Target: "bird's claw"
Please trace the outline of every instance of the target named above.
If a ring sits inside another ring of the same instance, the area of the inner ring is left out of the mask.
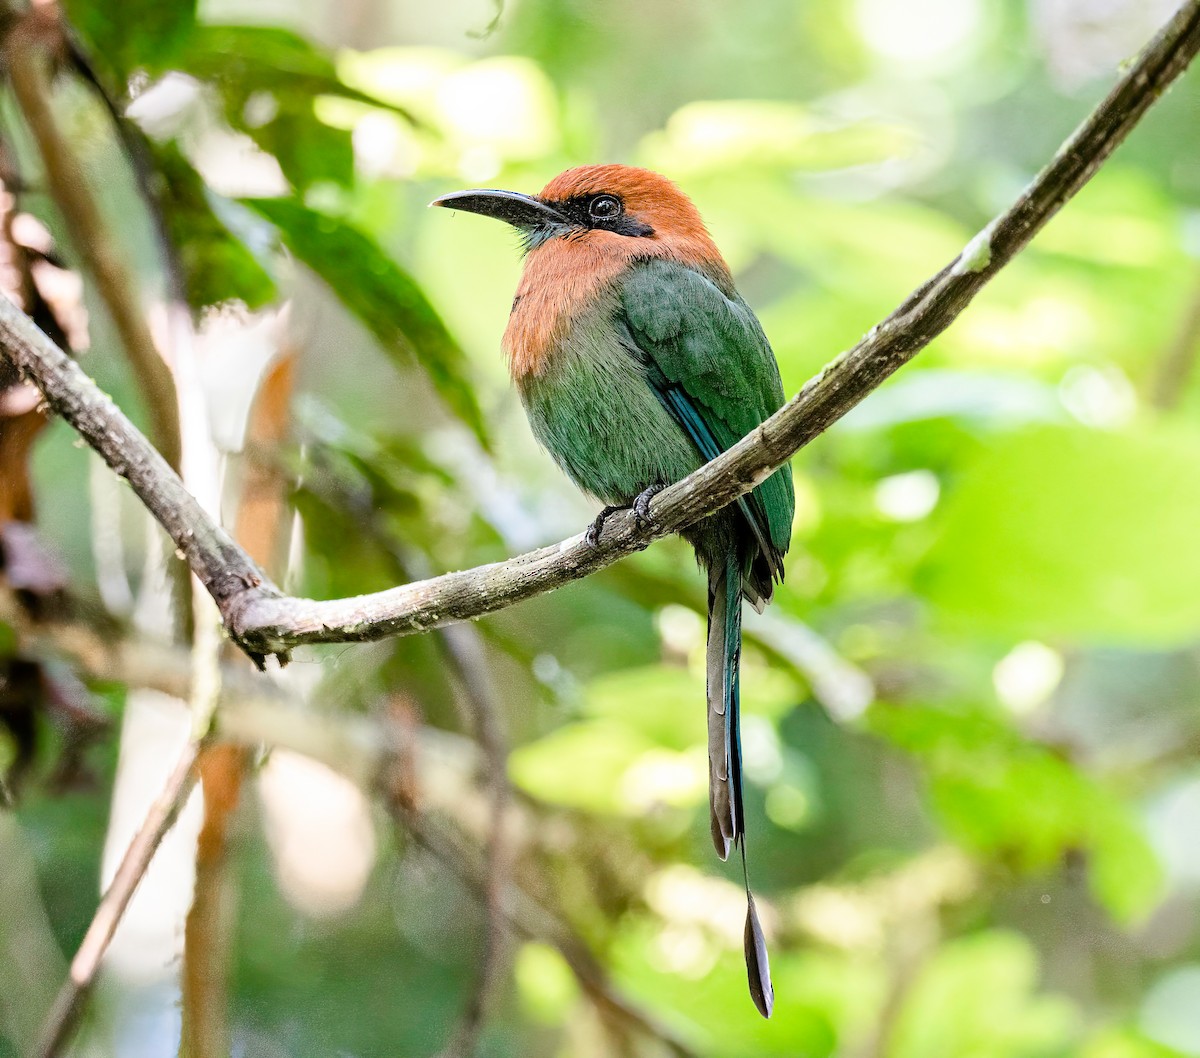
[[[650,503],[653,498],[667,486],[660,484],[656,484],[645,489],[637,496],[632,505],[636,525],[639,530],[647,527],[653,521],[650,510]]]
[[[619,505],[610,505],[604,507],[586,530],[584,536],[584,542],[590,547],[596,547],[604,525],[608,517],[618,511],[626,508]]]
[[[666,486],[661,484],[656,484],[645,489],[635,498],[632,504],[605,506],[589,526],[584,535],[584,543],[590,547],[597,546],[606,520],[613,514],[619,511],[632,509],[636,527],[640,530],[646,528],[652,521],[650,503],[653,497],[663,490]]]

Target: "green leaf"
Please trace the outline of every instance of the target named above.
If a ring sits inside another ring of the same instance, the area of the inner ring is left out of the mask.
[[[244,100],[255,92],[298,94],[310,99],[319,95],[335,95],[410,116],[404,109],[346,84],[338,77],[333,59],[324,49],[292,31],[278,27],[251,25],[201,25],[192,33],[186,53],[179,57],[180,68],[201,79],[213,81]]]
[[[169,239],[176,249],[184,275],[186,299],[192,308],[199,309],[231,299],[239,299],[251,308],[259,307],[275,297],[275,286],[271,277],[251,252],[218,218],[212,207],[215,196],[174,143],[149,144],[159,178],[157,193],[166,221]]]
[[[1073,849],[1088,854],[1092,892],[1116,920],[1129,923],[1153,909],[1162,891],[1162,870],[1133,812],[1110,790],[1040,744],[1026,741],[997,715],[978,709],[955,710],[913,706],[879,706],[872,708],[867,717],[870,729],[918,758],[928,774],[931,803],[947,832],[964,846],[1032,872],[1048,869]]]
[[[96,3],[89,0],[64,0],[68,21],[82,39],[89,62],[102,74],[110,89],[119,89],[122,96],[130,75],[141,68],[156,71],[166,67],[185,45],[196,24],[196,0],[127,0],[116,4]]]
[[[1183,1052],[1151,1040],[1132,1028],[1107,1028],[1092,1039],[1080,1053],[1080,1058],[1186,1058]]]
[[[260,148],[276,157],[285,175],[298,191],[320,181],[332,181],[347,186],[353,181],[353,153],[350,132],[326,124],[317,118],[313,105],[317,97],[332,95],[407,115],[406,111],[349,86],[338,77],[333,60],[321,47],[284,28],[246,25],[204,25],[196,28],[177,64],[183,70],[216,86],[229,125],[251,137]]]
[[[889,1058],[928,1058],[932,1055],[970,1055],[976,1058],[1031,1058],[1060,1053],[1076,1033],[1079,1013],[1065,997],[1037,994],[1037,956],[1028,939],[1013,933],[993,931],[954,941],[941,948],[915,979],[894,1027]]]
[[[510,772],[515,783],[539,799],[602,814],[633,814],[632,807],[623,796],[623,778],[639,759],[653,751],[653,745],[641,735],[622,725],[601,721],[567,725],[538,741],[515,750],[510,757]]]
[[[1119,433],[1072,427],[1033,428],[1010,436],[972,466],[945,502],[939,535],[918,575],[918,586],[941,614],[981,632],[1015,638],[1071,638],[1150,646],[1171,645],[1192,640],[1200,629],[1200,549],[1194,545],[1200,520],[1200,432],[1142,426]]]
[[[448,407],[470,428],[484,447],[489,447],[483,417],[470,382],[466,357],[415,280],[388,257],[373,239],[338,218],[310,209],[292,198],[242,199],[246,205],[276,226],[286,247],[326,282],[350,312],[360,319],[391,356],[415,354]]]
[[[776,943],[770,954],[777,999],[771,1020],[760,1017],[747,993],[747,974],[739,935],[727,938],[687,920],[696,912],[680,907],[677,921],[655,922],[629,915],[614,940],[609,955],[615,979],[627,994],[643,997],[646,1005],[672,1023],[679,1022],[697,1042],[696,1052],[723,1058],[817,1058],[853,1052],[848,1043],[876,1018],[887,986],[880,964],[836,951],[823,951],[810,946]],[[695,879],[713,887],[700,904],[712,919],[729,918],[734,927],[740,927],[746,898],[730,885],[724,901],[720,900],[721,881]]]

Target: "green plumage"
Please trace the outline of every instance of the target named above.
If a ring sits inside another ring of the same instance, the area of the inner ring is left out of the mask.
[[[672,384],[682,386],[721,450],[726,450],[775,412],[785,400],[777,362],[758,320],[739,295],[728,299],[709,278],[680,265],[662,260],[643,262],[630,270],[622,287],[621,304],[636,344]],[[794,509],[794,492],[790,466],[784,466],[751,493],[765,513],[769,544],[782,556],[789,547]]]
[[[628,504],[646,488],[679,480],[753,430],[783,404],[784,395],[774,355],[758,321],[738,295],[728,296],[703,273],[664,259],[636,262],[571,328],[540,374],[519,380],[520,393],[536,436],[578,486],[610,505]],[[709,702],[710,794],[713,842],[723,859],[743,835],[739,724],[740,596],[760,607],[769,600],[789,544],[794,507],[791,470],[785,465],[746,498],[684,532],[709,574],[708,698]]]
[[[649,485],[674,483],[709,460],[664,394],[664,388],[675,390],[693,413],[697,430],[706,430],[717,452],[725,450],[778,409],[785,400],[777,365],[761,326],[740,297],[728,298],[708,277],[675,262],[653,260],[637,262],[592,309],[577,319],[541,374],[519,380],[520,393],[535,435],[578,486],[608,504],[627,504]],[[734,544],[748,564],[748,577],[757,558],[773,567],[788,549],[794,505],[791,470],[785,465],[755,489],[748,500],[752,519],[761,522],[761,545],[746,517],[729,510],[684,534],[696,544],[701,561],[708,567]],[[770,579],[755,578],[759,594],[770,599]]]

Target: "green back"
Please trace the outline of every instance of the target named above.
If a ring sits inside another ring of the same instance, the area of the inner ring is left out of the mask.
[[[699,421],[695,429],[707,431],[719,452],[729,448],[777,410],[785,400],[777,362],[757,318],[740,297],[729,298],[705,276],[681,264],[657,259],[639,262],[625,275],[620,292],[621,310],[635,347],[677,392],[684,394]],[[765,521],[765,536],[780,557],[788,550],[794,509],[794,492],[790,466],[785,464],[752,492],[754,514]]]

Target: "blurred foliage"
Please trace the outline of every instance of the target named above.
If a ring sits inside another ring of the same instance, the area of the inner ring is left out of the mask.
[[[1200,389],[1191,378],[1200,296],[1200,82],[1191,74],[1159,105],[1101,174],[928,352],[795,459],[797,513],[787,583],[766,619],[748,618],[743,692],[750,866],[772,944],[777,1014],[763,1023],[745,996],[738,869],[713,862],[707,834],[702,589],[686,546],[669,540],[604,573],[479,622],[513,746],[510,771],[524,814],[517,880],[590,947],[619,990],[702,1055],[867,1058],[1156,1058],[1199,1054],[1200,747]],[[289,590],[329,598],[500,558],[579,530],[594,513],[532,443],[497,349],[520,267],[515,238],[501,226],[423,208],[436,194],[476,184],[533,191],[566,165],[613,158],[663,169],[694,196],[774,345],[789,393],[953,256],[1041,165],[1172,5],[1142,1],[963,0],[792,2],[509,0],[491,32],[491,2],[67,3],[63,6],[81,53],[126,122],[127,151],[95,90],[67,63],[56,102],[151,293],[182,289],[202,335],[202,384],[215,419],[244,417],[264,363],[282,346],[298,361],[291,441],[269,457],[290,483],[298,527],[285,580]],[[474,895],[441,860],[362,807],[377,846],[349,901],[324,911],[301,898],[288,855],[338,861],[317,838],[278,838],[267,764],[260,792],[243,803],[233,866],[238,896],[232,1003],[235,1054],[305,1056],[438,1054],[474,985],[484,919]],[[85,746],[84,782],[54,784],[64,726],[46,715],[40,740],[0,732],[0,766],[38,747],[4,842],[37,868],[36,886],[5,876],[5,920],[24,915],[65,953],[77,945],[94,904],[109,789],[131,736],[113,731]],[[118,581],[144,594],[145,531],[128,496],[107,494],[67,429],[41,434],[33,459],[40,537],[62,555],[84,614],[120,610],[106,531],[119,528]],[[514,938],[481,1055],[661,1054],[652,1038],[607,1027],[551,937]],[[425,638],[301,652],[295,663],[314,711],[381,715],[402,701],[434,729],[459,730],[458,686],[434,640]],[[174,1050],[175,1001],[115,964],[79,1053],[160,1054]],[[87,292],[94,340],[85,365],[125,408],[140,408],[104,315]],[[221,440],[230,510],[248,455],[236,425]],[[444,816],[476,794],[439,773],[427,796]],[[56,212],[33,180],[18,201],[64,242]],[[0,1056],[18,1054],[29,1011],[0,1025]],[[38,172],[11,106],[2,115],[22,169]],[[128,688],[93,686],[103,716],[121,717]],[[0,661],[16,663],[19,637],[0,622]],[[293,815],[319,819],[326,803],[295,800]]]

